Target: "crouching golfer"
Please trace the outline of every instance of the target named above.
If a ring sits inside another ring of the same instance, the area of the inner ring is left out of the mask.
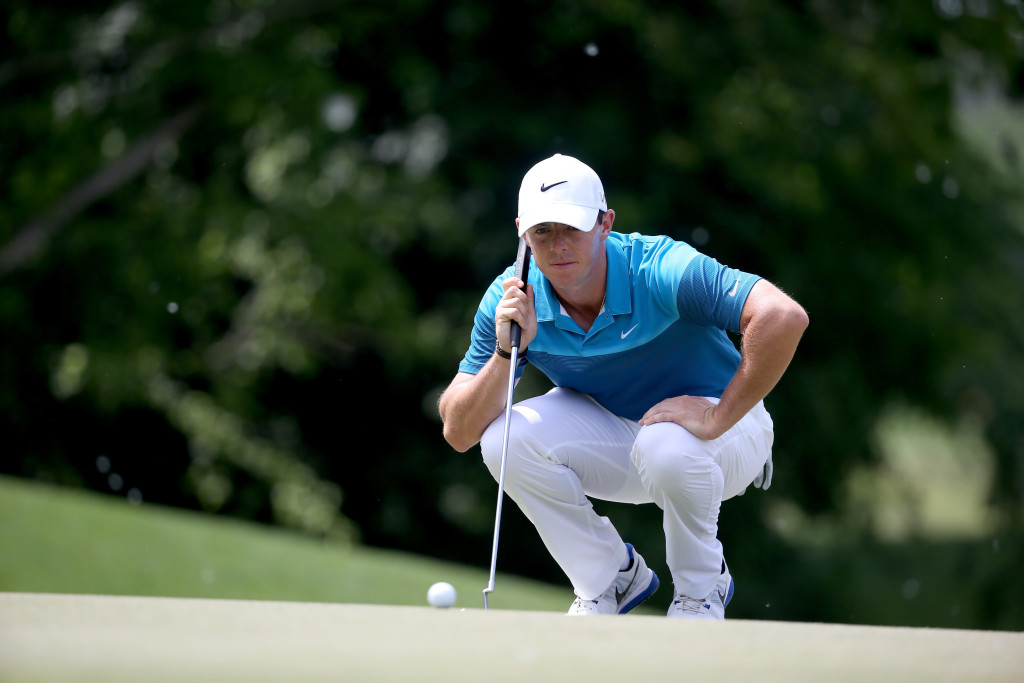
[[[507,269],[487,290],[476,313],[469,349],[439,403],[446,441],[461,452],[479,443],[488,469],[498,479],[503,442],[511,321],[523,327],[520,357],[547,375],[555,386],[549,393],[517,403],[512,413],[504,489],[536,527],[545,546],[568,577],[576,594],[569,615],[626,613],[652,595],[660,581],[632,545],[625,543],[609,520],[595,513],[589,498],[629,503],[655,503],[663,512],[667,561],[675,591],[669,617],[722,619],[735,587],[716,533],[721,502],[753,487],[769,488],[774,425],[762,402],[788,366],[809,319],[802,307],[765,279],[721,264],[688,245],[666,237],[612,232],[616,213],[608,209],[601,181],[592,169],[575,158],[558,154],[535,165],[522,180],[516,225],[533,251],[528,286]],[[742,333],[742,353],[738,352],[726,332]]]

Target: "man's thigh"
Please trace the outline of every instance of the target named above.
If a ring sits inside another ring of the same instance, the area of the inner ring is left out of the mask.
[[[517,418],[511,428],[525,427],[530,434],[517,437],[531,445],[542,457],[572,470],[579,478],[587,496],[617,502],[646,503],[651,501],[630,458],[630,452],[639,427],[636,423],[608,412],[588,396],[569,389],[556,388],[543,395],[526,400],[512,406]]]
[[[674,422],[658,423],[642,428],[632,456],[638,468],[652,485],[663,490],[676,486],[691,478],[700,479],[711,474],[711,467],[716,467],[722,474],[721,501],[743,493],[761,471],[770,454],[773,440],[772,423],[763,403],[759,403],[722,436],[712,440],[703,440]],[[708,397],[711,402],[718,403],[719,399]]]

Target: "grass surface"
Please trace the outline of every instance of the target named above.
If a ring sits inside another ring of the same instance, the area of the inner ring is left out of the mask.
[[[1019,633],[790,623],[766,621],[691,622],[641,614],[583,619],[566,618],[567,590],[501,575],[488,613],[479,608],[487,572],[403,554],[327,543],[280,530],[148,505],[133,506],[119,499],[0,477],[0,681],[246,681],[488,681],[709,680],[801,683],[815,681],[1019,681],[1024,665],[1024,635]],[[423,606],[430,583],[449,580],[461,593],[457,609],[439,610]]]
[[[289,531],[147,504],[131,505],[125,500],[83,491],[59,488],[0,476],[0,591],[383,604],[394,605],[424,605],[427,588],[436,581],[449,581],[458,589],[458,607],[482,607],[481,591],[487,584],[487,571],[404,554],[322,541]],[[491,607],[564,612],[572,598],[571,590],[500,574],[490,601]]]
[[[1024,661],[1024,635],[1017,633],[730,620],[720,622],[669,620],[659,616],[607,616],[580,618],[535,611],[465,609],[441,610],[422,607],[29,594],[0,594],[0,679],[6,682],[235,681],[468,681],[494,683],[509,681],[743,681],[799,683],[986,682],[1019,681]]]

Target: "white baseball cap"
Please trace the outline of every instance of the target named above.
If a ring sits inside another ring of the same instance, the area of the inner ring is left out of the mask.
[[[590,231],[595,226],[599,210],[608,210],[602,184],[597,174],[587,165],[575,158],[558,153],[532,167],[524,177],[519,194],[519,237],[538,223],[553,222],[566,224],[583,231]]]

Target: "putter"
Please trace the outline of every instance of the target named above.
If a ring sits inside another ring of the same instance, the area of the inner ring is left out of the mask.
[[[514,386],[519,347],[521,340],[521,327],[513,321],[510,330],[511,359],[505,412],[503,446],[501,456],[496,511],[488,586],[483,591],[483,609],[488,610],[488,596],[495,590],[495,578],[501,516],[504,493],[504,484]],[[531,251],[525,240],[520,238],[514,274],[526,285],[527,281]]]

